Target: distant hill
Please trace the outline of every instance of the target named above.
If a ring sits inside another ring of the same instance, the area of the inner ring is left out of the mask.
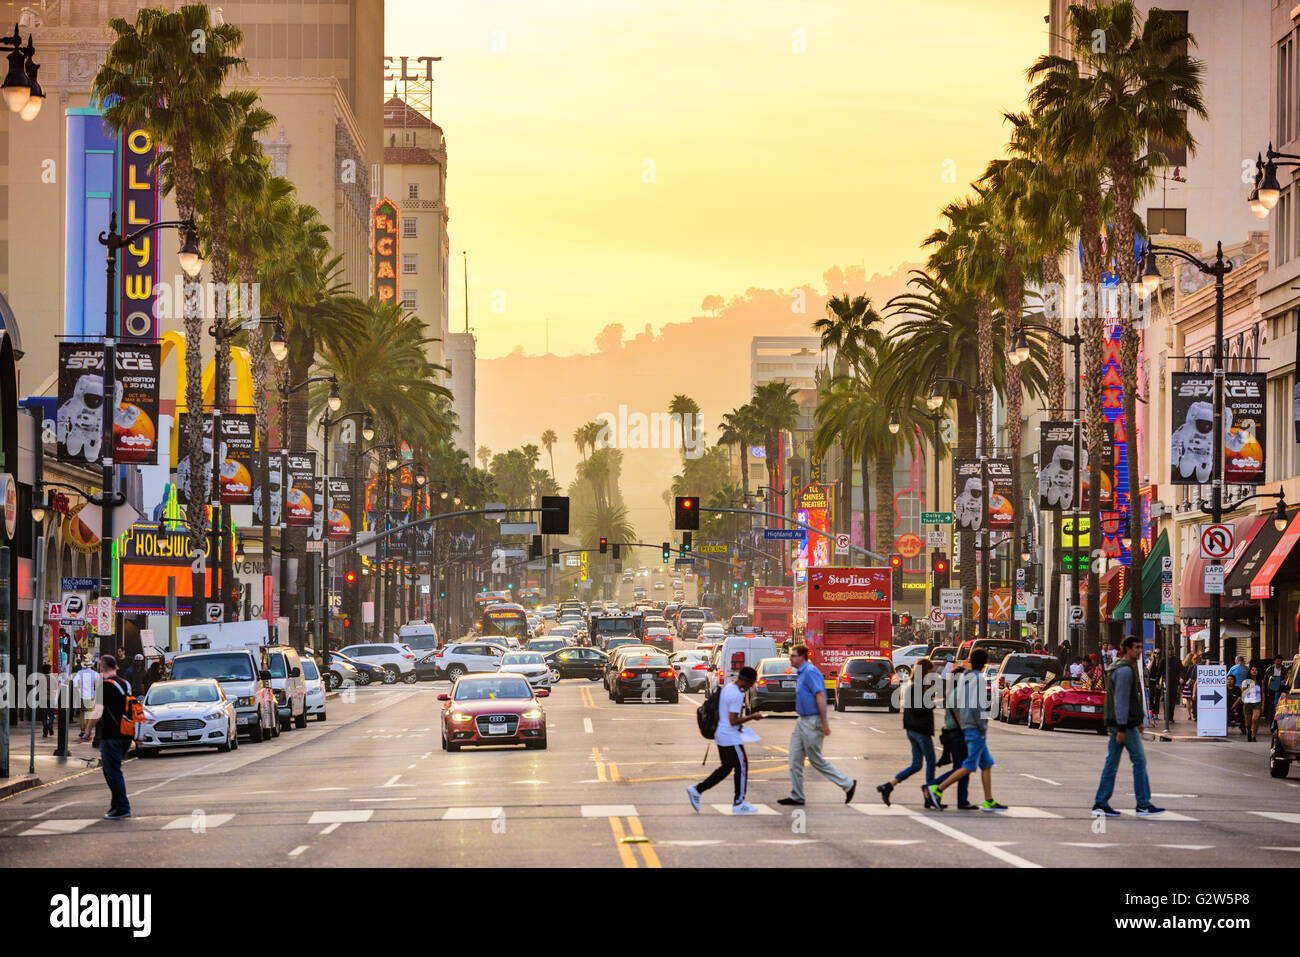
[[[750,341],[753,336],[812,336],[811,323],[825,314],[825,300],[831,295],[866,293],[881,311],[889,298],[904,289],[910,263],[868,279],[862,267],[833,268],[824,273],[822,290],[806,285],[796,290],[749,289],[724,304],[720,296],[705,297],[704,307],[714,313],[665,324],[657,333],[648,325],[639,333],[611,324],[596,337],[596,352],[568,356],[524,354],[521,347],[504,357],[477,361],[477,442],[497,452],[539,440],[542,431],[554,428],[560,439],[554,451],[557,480],[567,488],[580,458],[571,438],[575,428],[605,412],[618,417],[620,404],[627,405],[627,414],[663,412],[674,394],[683,393],[697,401],[703,413],[707,443],[714,444],[722,414],[747,401],[750,393]],[[631,521],[643,541],[661,542],[672,522],[662,496],[681,466],[681,452],[673,449],[627,449],[621,482]],[[541,466],[550,462],[543,452]]]

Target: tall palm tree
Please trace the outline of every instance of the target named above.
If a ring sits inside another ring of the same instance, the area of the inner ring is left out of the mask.
[[[797,424],[798,404],[795,398],[796,389],[782,379],[755,386],[751,400],[755,423],[763,437],[769,486],[773,489],[779,489],[781,440],[782,433],[793,430]]]
[[[737,446],[739,451],[741,486],[747,501],[749,494],[748,451],[750,445],[761,440],[762,436],[758,425],[754,417],[754,410],[751,403],[747,403],[724,414],[723,419],[719,426],[720,434],[718,442],[729,447]]]
[[[682,452],[684,459],[688,450],[686,427],[688,416],[693,424],[695,415],[701,410],[696,401],[684,394],[675,394],[669,404],[668,409],[669,413],[678,416],[681,433]]]
[[[543,432],[540,440],[547,453],[550,460],[550,472],[554,478],[555,472],[553,457],[553,449],[559,438],[553,429],[548,429]]]
[[[487,471],[490,462],[492,458],[492,452],[487,446],[479,446],[476,452],[476,457],[480,464],[480,468],[484,471]]]

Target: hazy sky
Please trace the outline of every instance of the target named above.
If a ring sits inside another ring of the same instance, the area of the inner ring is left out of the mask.
[[[869,274],[918,257],[918,243],[935,225],[938,208],[958,195],[1006,141],[1000,110],[1021,108],[1026,87],[1023,71],[1046,46],[1046,0],[645,0],[387,0],[386,54],[435,55],[434,118],[447,134],[452,275],[450,311],[454,330],[464,321],[460,251],[469,253],[470,317],[481,357],[499,356],[521,344],[527,353],[543,353],[549,316],[551,352],[593,352],[593,336],[609,322],[621,322],[630,332],[695,315],[707,293],[731,296],[753,286],[784,288],[819,280],[828,266],[864,263]]]

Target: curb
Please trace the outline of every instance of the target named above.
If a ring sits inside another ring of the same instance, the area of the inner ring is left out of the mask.
[[[42,781],[37,777],[32,776],[17,780],[11,782],[0,786],[0,799],[7,798],[22,792],[42,785]]]
[[[1227,736],[1200,736],[1178,735],[1155,732],[1143,732],[1143,740],[1170,742],[1191,742],[1204,741],[1225,742],[1231,739]]]

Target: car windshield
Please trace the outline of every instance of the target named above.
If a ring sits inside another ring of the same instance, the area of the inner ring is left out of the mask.
[[[220,694],[217,686],[206,682],[192,683],[163,682],[154,684],[145,697],[144,704],[154,706],[181,703],[206,703],[220,701]]]
[[[304,657],[301,661],[302,673],[303,677],[308,680],[315,680],[319,679],[319,674],[314,660],[309,658]]]
[[[436,650],[437,646],[436,634],[429,632],[415,634],[405,633],[401,635],[404,644],[413,651],[425,651]]]
[[[461,678],[456,685],[454,700],[460,701],[473,700],[525,700],[532,698],[532,692],[527,682],[521,678],[503,677]]]
[[[533,665],[542,665],[545,663],[543,657],[540,653],[511,653],[502,657],[501,662],[502,669],[507,669],[512,666]]]
[[[534,639],[529,646],[530,648],[543,653],[564,647],[564,642],[561,640],[550,640]]]
[[[270,673],[273,679],[282,679],[286,677],[286,669],[284,655],[280,653],[275,653],[268,656]]]
[[[254,681],[251,657],[247,654],[231,654],[200,655],[186,658],[179,657],[173,661],[172,679],[211,678],[221,681]]]
[[[1042,676],[1046,674],[1050,665],[1056,664],[1056,660],[1050,657],[1030,655],[1012,655],[1005,660],[1002,665],[1002,671],[1007,674],[1020,675],[1030,674]]]

